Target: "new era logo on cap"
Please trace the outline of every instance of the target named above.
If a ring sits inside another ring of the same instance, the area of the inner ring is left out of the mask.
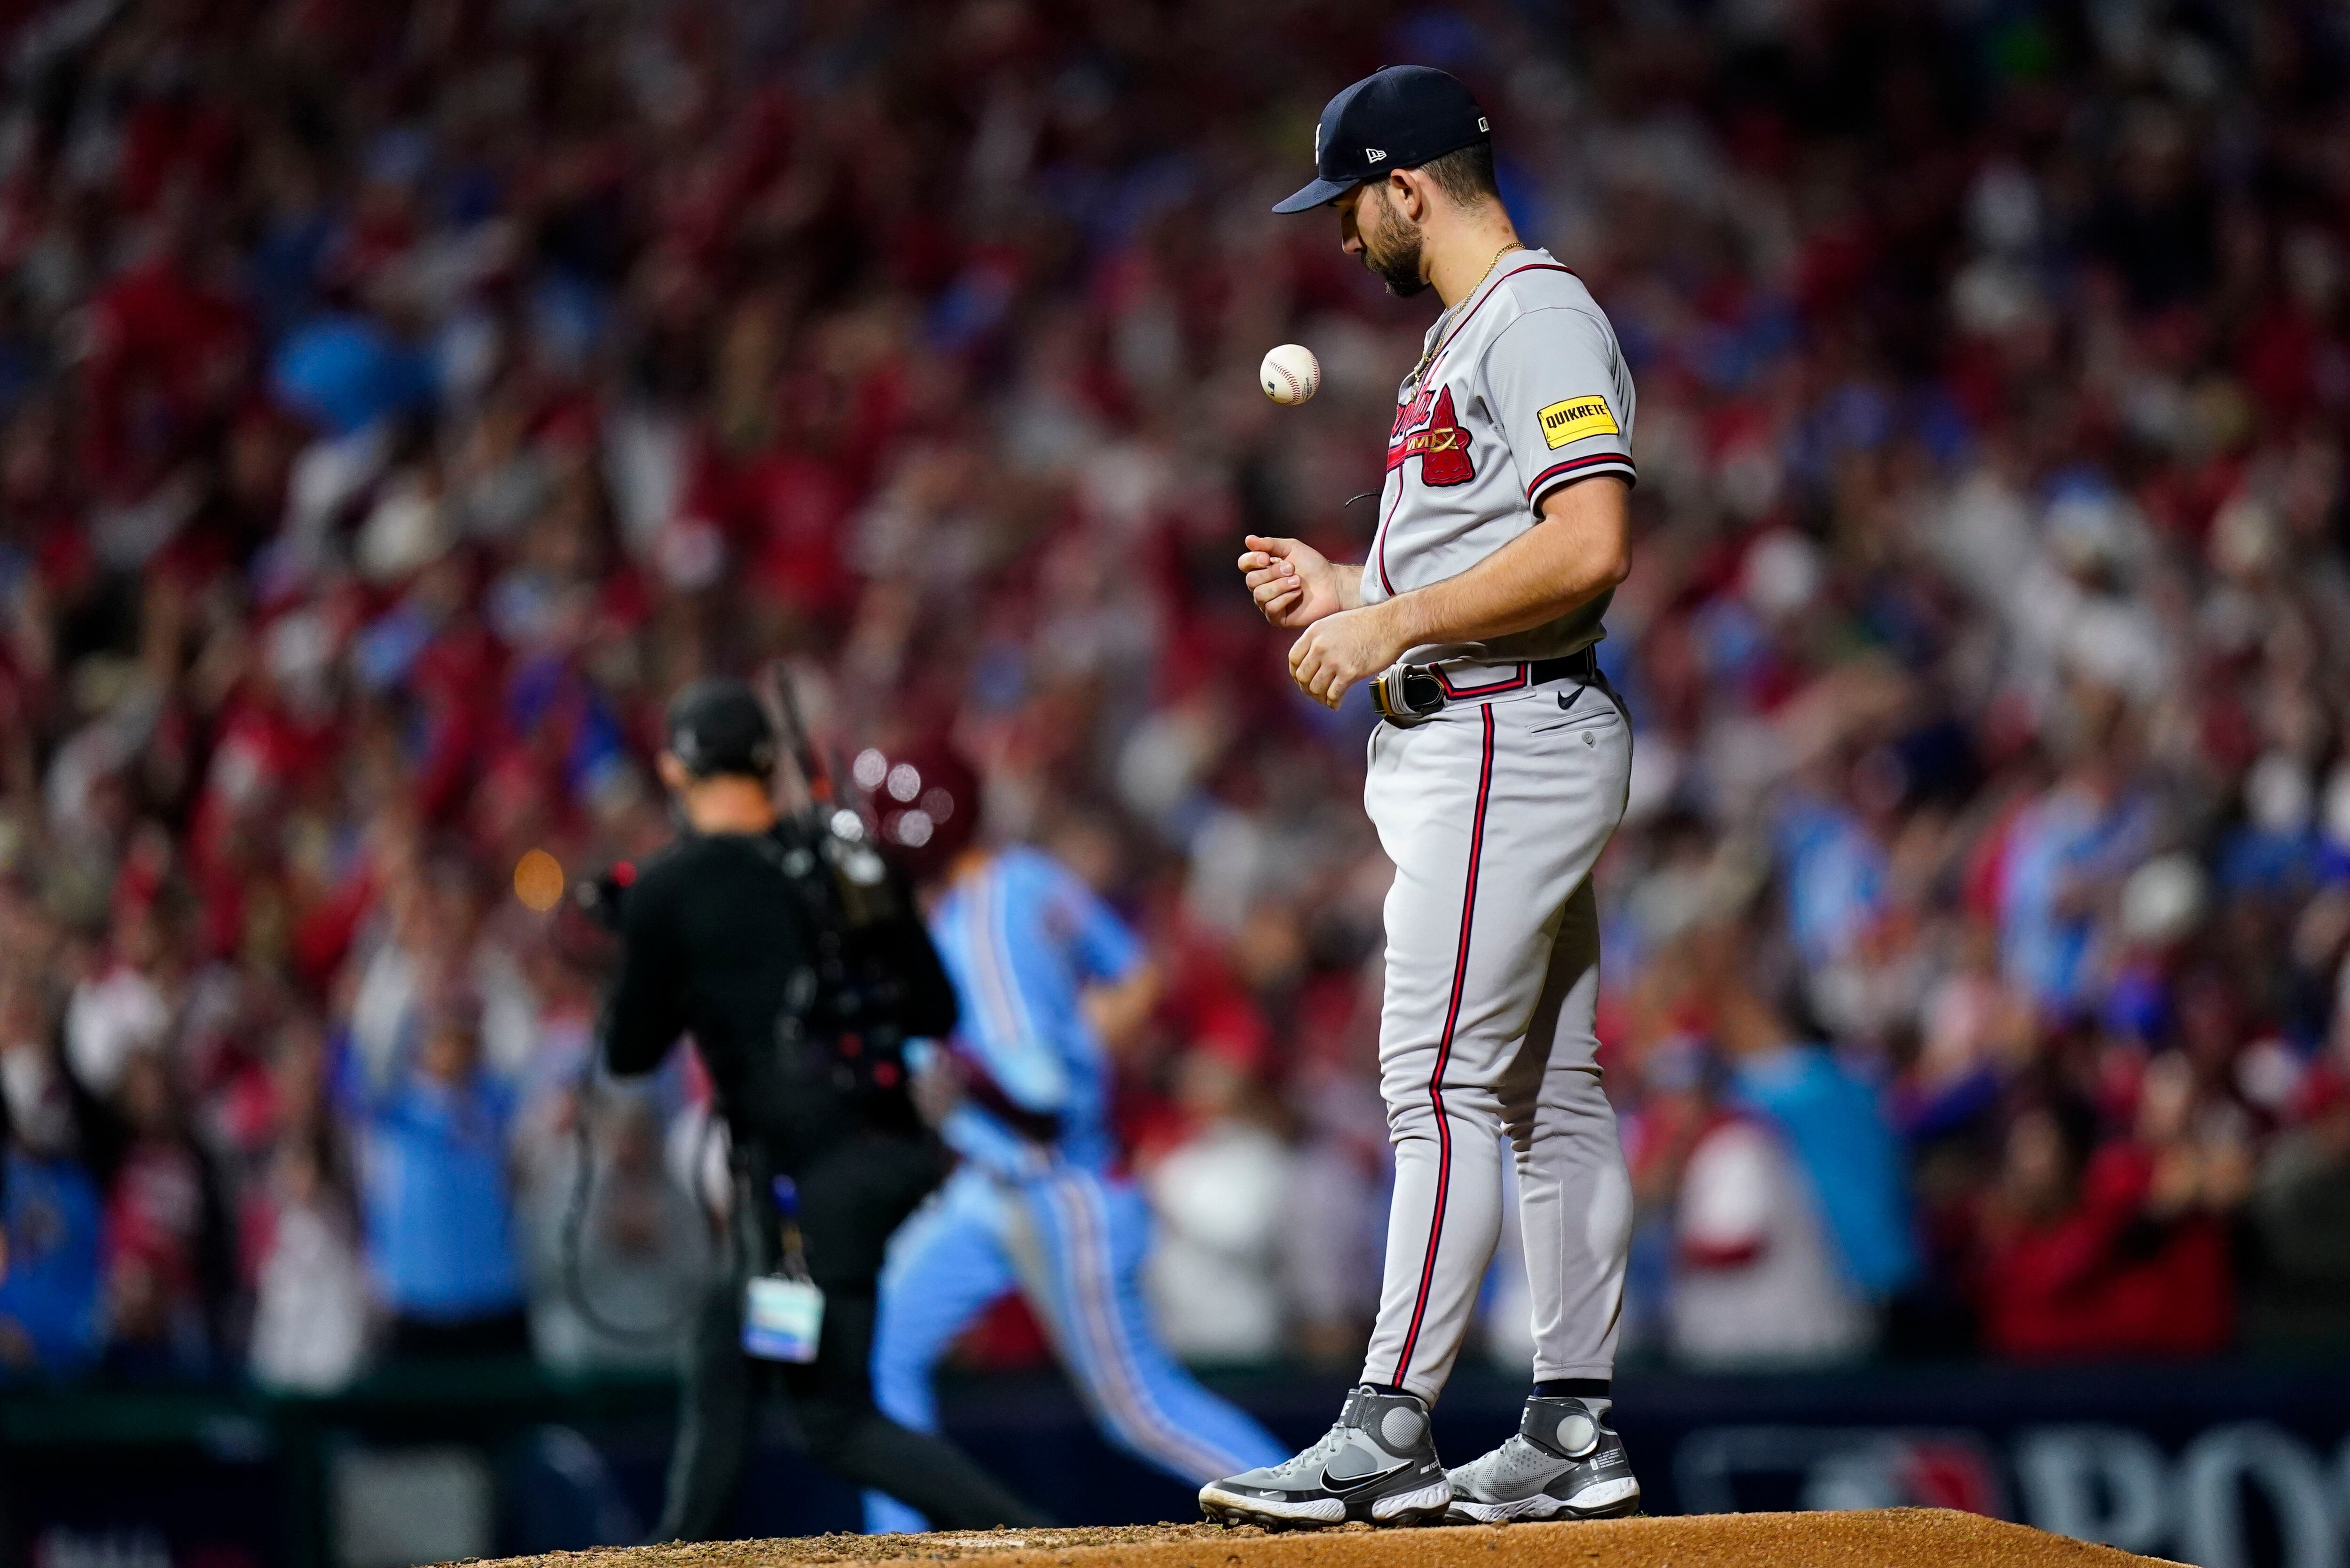
[[[1447,73],[1428,67],[1388,67],[1350,86],[1331,99],[1317,123],[1315,138],[1316,179],[1274,208],[1276,213],[1295,213],[1328,202],[1371,178],[1377,167],[1413,168],[1490,138],[1489,123],[1466,85]]]

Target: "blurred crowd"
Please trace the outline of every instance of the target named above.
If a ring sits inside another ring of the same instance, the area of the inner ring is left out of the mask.
[[[1602,1038],[1637,1197],[1626,1353],[1700,1366],[1799,1366],[1881,1355],[2154,1357],[2350,1344],[2350,545],[2342,434],[2350,398],[2345,21],[2317,0],[1685,0],[1520,3],[535,0],[14,0],[0,20],[0,1086],[6,1132],[0,1374],[345,1383],[380,1356],[530,1350],[557,1367],[651,1363],[707,1269],[705,1088],[688,1052],[643,1089],[584,1091],[603,955],[514,873],[537,849],[579,877],[670,833],[650,767],[664,697],[699,672],[785,667],[837,753],[889,732],[950,732],[984,772],[990,832],[1061,854],[1149,934],[1168,1000],[1117,1070],[1127,1156],[1160,1216],[1150,1280],[1170,1342],[1200,1361],[1349,1360],[1374,1305],[1388,1169],[1374,1067],[1383,862],[1358,805],[1365,705],[1329,714],[1296,694],[1232,566],[1243,533],[1295,534],[1358,558],[1392,392],[1429,319],[1340,256],[1327,215],[1278,221],[1327,93],[1389,60],[1455,69],[1493,112],[1507,202],[1608,309],[1639,380],[1638,555],[1601,653],[1638,723],[1630,815],[1597,875],[1607,923]],[[1258,355],[1293,338],[1320,354],[1326,389],[1295,410],[1255,391]],[[1524,1286],[1506,1256],[1491,1282],[1488,1348],[1523,1373]],[[1034,1331],[999,1316],[965,1347],[982,1364],[1035,1355]]]

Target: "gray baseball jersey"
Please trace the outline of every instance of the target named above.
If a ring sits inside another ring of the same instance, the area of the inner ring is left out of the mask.
[[[1414,650],[1415,662],[1441,659],[1451,705],[1409,726],[1381,722],[1370,736],[1365,803],[1397,873],[1385,907],[1387,940],[1379,1062],[1397,1164],[1381,1303],[1362,1376],[1433,1399],[1449,1375],[1499,1235],[1503,1142],[1514,1151],[1539,1378],[1607,1377],[1612,1370],[1631,1211],[1629,1183],[1595,1056],[1599,927],[1588,875],[1624,812],[1631,754],[1630,726],[1609,694],[1564,680],[1537,685],[1526,663],[1585,649],[1600,638],[1605,595],[1547,625],[1507,639]],[[1538,503],[1555,487],[1602,472],[1631,476],[1632,386],[1608,323],[1581,283],[1542,251],[1513,255],[1430,332],[1423,367],[1404,385],[1389,445],[1380,528],[1363,577],[1367,601],[1458,575],[1534,526]]]
[[[1380,523],[1363,576],[1361,597],[1370,603],[1460,574],[1534,525],[1542,500],[1561,485],[1603,472],[1633,479],[1634,388],[1611,326],[1580,279],[1542,249],[1507,254],[1482,286],[1430,327],[1420,365],[1402,382],[1388,448]],[[1418,649],[1406,655],[1413,663],[1461,659],[1498,667],[1567,654],[1600,640],[1608,596],[1604,594],[1553,623],[1486,642]],[[1482,684],[1472,666],[1464,683]]]

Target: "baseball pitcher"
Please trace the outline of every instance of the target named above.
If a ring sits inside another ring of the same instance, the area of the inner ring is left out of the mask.
[[[1630,1217],[1629,1181],[1594,1055],[1599,933],[1589,874],[1624,811],[1632,744],[1627,719],[1593,658],[1612,589],[1625,577],[1634,389],[1609,322],[1580,281],[1544,251],[1522,244],[1497,194],[1487,119],[1465,86],[1440,70],[1385,68],[1333,98],[1316,128],[1317,178],[1274,210],[1336,207],[1343,246],[1402,296],[1433,288],[1446,306],[1398,394],[1377,532],[1363,566],[1337,566],[1296,540],[1251,537],[1238,565],[1267,619],[1299,633],[1289,659],[1297,685],[1331,706],[1367,680],[1381,720],[1369,739],[1366,805],[1397,872],[1388,898],[1379,1062],[1398,1165],[1380,1305],[1360,1383],[1326,1438],[1289,1461],[1207,1484],[1200,1500],[1210,1519],[1278,1526],[1601,1517],[1637,1511],[1639,1488],[1607,1417]],[[1428,1414],[1451,1368],[1499,1232],[1502,1139],[1513,1150],[1537,1347],[1520,1431],[1475,1462],[1446,1473],[1430,1438]]]

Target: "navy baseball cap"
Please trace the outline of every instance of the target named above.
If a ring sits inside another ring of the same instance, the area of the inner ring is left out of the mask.
[[[1294,213],[1329,202],[1354,187],[1399,168],[1415,168],[1460,149],[1490,140],[1488,119],[1467,86],[1450,74],[1430,67],[1387,67],[1343,89],[1325,106],[1315,134],[1316,179],[1271,209],[1277,213]]]

